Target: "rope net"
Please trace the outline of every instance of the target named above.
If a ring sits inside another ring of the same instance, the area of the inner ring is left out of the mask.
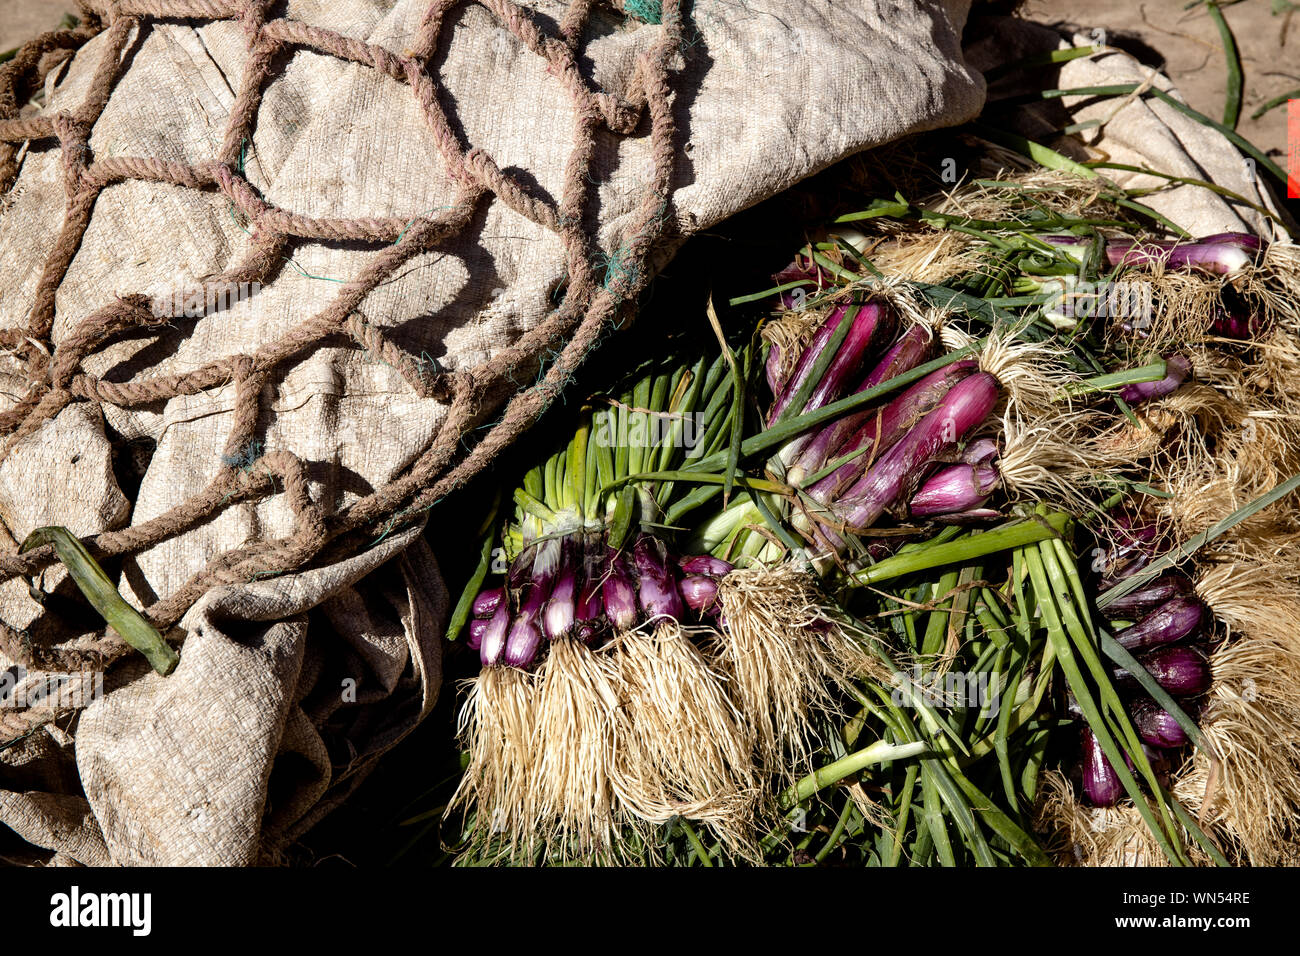
[[[137,553],[210,519],[224,508],[282,493],[293,513],[291,534],[220,552],[175,590],[143,608],[144,616],[165,635],[207,590],[289,572],[315,561],[337,559],[408,522],[479,472],[536,420],[569,381],[576,367],[644,285],[670,191],[674,129],[670,106],[670,63],[681,36],[679,0],[664,0],[659,37],[638,59],[633,81],[623,97],[592,87],[577,65],[594,0],[573,0],[552,36],[526,8],[510,0],[432,0],[404,54],[271,13],[275,0],[82,0],[79,26],[38,36],[0,69],[0,196],[17,178],[23,143],[57,139],[67,200],[60,234],[43,267],[30,310],[21,325],[0,331],[0,345],[25,369],[27,390],[0,416],[0,459],[74,402],[131,407],[234,385],[235,405],[218,476],[181,504],[150,520],[87,537],[82,542],[97,559]],[[254,351],[221,358],[186,373],[109,382],[83,371],[83,361],[123,334],[164,321],[150,295],[120,292],[54,342],[55,297],[91,221],[96,199],[105,188],[130,179],[220,192],[248,222],[248,248],[232,267],[203,281],[205,304],[190,319],[206,316],[231,283],[267,283],[279,272],[294,241],[362,241],[376,250],[323,310],[299,322],[291,333]],[[313,218],[268,203],[243,173],[242,150],[250,140],[276,55],[297,48],[372,68],[411,88],[457,195],[450,209],[412,218]],[[444,246],[465,229],[479,207],[495,199],[558,236],[564,247],[567,277],[563,302],[538,325],[482,364],[463,370],[433,372],[356,311],[363,299],[413,257]],[[257,433],[259,401],[278,369],[341,337],[396,369],[417,396],[449,405],[441,426],[402,475],[348,505],[328,510],[311,498],[304,461],[286,450],[264,450]],[[558,202],[535,197],[480,148],[463,149],[442,105],[432,62],[448,13],[464,3],[483,7],[562,82],[576,111],[575,133]],[[88,141],[123,71],[123,53],[134,30],[164,20],[239,22],[250,54],[215,158],[190,165],[146,156],[95,157]],[[654,170],[612,270],[581,228],[593,188],[589,176],[598,132],[631,135],[647,114]],[[64,51],[73,51],[97,35],[103,48],[81,105],[49,115],[19,115]],[[105,667],[129,648],[112,632],[79,651],[34,646],[28,637],[0,621],[0,651],[16,662],[39,668]],[[20,553],[17,542],[0,525],[0,581],[36,574],[57,560],[52,545]],[[513,393],[500,417],[476,444],[462,443],[498,395]],[[537,380],[522,391],[514,386],[520,373]]]

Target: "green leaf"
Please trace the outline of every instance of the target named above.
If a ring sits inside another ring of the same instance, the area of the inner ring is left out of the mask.
[[[1242,91],[1242,67],[1236,41],[1218,2],[1210,2],[1207,7],[1211,19],[1218,29],[1223,46],[1227,70],[1223,124],[1235,130],[1238,124],[1241,107]]]
[[[34,530],[22,543],[19,553],[51,543],[57,555],[82,593],[113,630],[131,646],[142,653],[156,672],[164,676],[171,674],[180,659],[176,650],[166,643],[160,632],[133,607],[123,599],[109,578],[77,537],[63,526],[49,526]]]

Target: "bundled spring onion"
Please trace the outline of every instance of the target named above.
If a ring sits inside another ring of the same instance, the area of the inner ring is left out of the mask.
[[[1215,365],[1205,334],[1240,339],[1242,349],[1288,314],[1262,276],[1271,249],[1254,237],[1224,234],[1196,241],[1150,238],[1111,207],[1026,186],[1003,224],[887,199],[847,219],[879,234],[810,244],[776,277],[778,317],[764,326],[765,354],[751,341],[714,357],[656,363],[611,395],[592,397],[570,441],[522,479],[515,516],[502,531],[511,568],[468,601],[468,641],[483,665],[461,719],[471,762],[456,803],[474,809],[476,839],[549,857],[588,854],[617,859],[620,845],[657,846],[673,861],[703,864],[725,859],[819,863],[835,856],[880,865],[1045,863],[1041,784],[1060,762],[1089,804],[1132,817],[1172,864],[1223,856],[1166,785],[1170,769],[1199,758],[1206,741],[1190,717],[1215,690],[1207,655],[1223,634],[1214,604],[1171,559],[1193,534],[1172,516],[1178,458],[1212,445],[1195,431],[1206,420],[1238,420],[1221,406],[1194,414],[1229,365]],[[928,282],[888,273],[891,262],[934,264],[904,248],[932,224],[939,243],[963,246]],[[1128,274],[1155,289],[1151,316],[1116,313],[1096,289]],[[628,428],[697,414],[700,442],[689,456],[673,438],[624,441]],[[1092,542],[1107,554],[1095,578],[1081,570]],[[1178,312],[1181,291],[1194,292],[1196,323]],[[611,412],[616,442],[596,439]],[[1195,369],[1209,387],[1183,388]],[[1030,366],[1051,359],[1052,375]]]

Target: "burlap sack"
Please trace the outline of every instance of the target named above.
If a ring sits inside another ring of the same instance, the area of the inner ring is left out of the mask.
[[[635,4],[647,24],[590,3],[397,0],[123,0],[93,4],[85,33],[47,37],[0,72],[0,189],[0,337],[0,519],[0,663],[112,665],[101,697],[79,712],[48,704],[0,713],[0,820],[18,835],[0,853],[55,863],[244,864],[274,859],[431,708],[439,691],[439,639],[448,601],[420,528],[435,504],[531,422],[682,239],[850,154],[915,131],[961,122],[979,110],[983,84],[959,51],[967,0],[810,4],[797,0]],[[118,574],[122,593],[181,646],[178,669],[158,677],[83,612],[48,547],[19,556],[17,545],[34,527],[67,525]],[[84,40],[72,59],[47,76],[42,109],[23,109],[23,84]]]
[[[1113,96],[1075,95],[1023,110],[1019,118],[1020,133],[1062,150],[1076,160],[1103,159],[1116,164],[1148,168],[1173,176],[1210,182],[1276,213],[1276,208],[1261,183],[1262,171],[1223,135],[1157,98],[1135,95]],[[1136,84],[1140,90],[1156,88],[1184,101],[1167,76],[1113,46],[1107,46],[1108,33],[1098,26],[1067,33],[1010,17],[989,17],[980,24],[984,38],[965,48],[968,63],[981,70],[1052,50],[1096,45],[1102,50],[1097,55],[1071,60],[1055,68],[1007,78],[1018,91],[1053,86],[1062,90]],[[1102,169],[1103,176],[1122,188],[1160,189],[1141,198],[1143,203],[1197,237],[1242,230],[1273,239],[1285,239],[1284,231],[1255,208],[1200,186],[1175,183],[1164,177],[1123,170]],[[1068,110],[1068,122],[1083,127],[1070,139],[1059,139],[1059,115],[1051,111],[1055,103]]]

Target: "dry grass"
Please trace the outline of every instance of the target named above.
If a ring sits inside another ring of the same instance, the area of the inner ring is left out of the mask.
[[[868,650],[825,615],[810,577],[790,567],[735,570],[723,580],[719,595],[726,623],[725,633],[717,635],[710,652],[728,678],[730,692],[750,729],[762,769],[783,779],[801,776],[813,770],[812,755],[818,745],[815,727],[821,717],[837,713],[835,689],[853,677],[879,672],[880,666]]]
[[[461,684],[466,697],[459,716],[458,731],[462,746],[471,758],[447,812],[459,809],[478,812],[482,824],[475,829],[480,839],[502,836],[515,849],[531,850],[535,831],[530,786],[534,773],[532,743],[537,714],[537,688],[534,676],[516,669],[495,667],[483,669],[477,677]]]
[[[679,816],[705,824],[735,852],[752,859],[758,854],[753,845],[756,830],[755,809],[759,795],[759,782],[750,732],[729,698],[723,677],[675,622],[662,621],[619,636],[608,652],[625,703],[627,737],[615,741],[614,772],[621,801],[631,814],[651,823],[663,823]]]

